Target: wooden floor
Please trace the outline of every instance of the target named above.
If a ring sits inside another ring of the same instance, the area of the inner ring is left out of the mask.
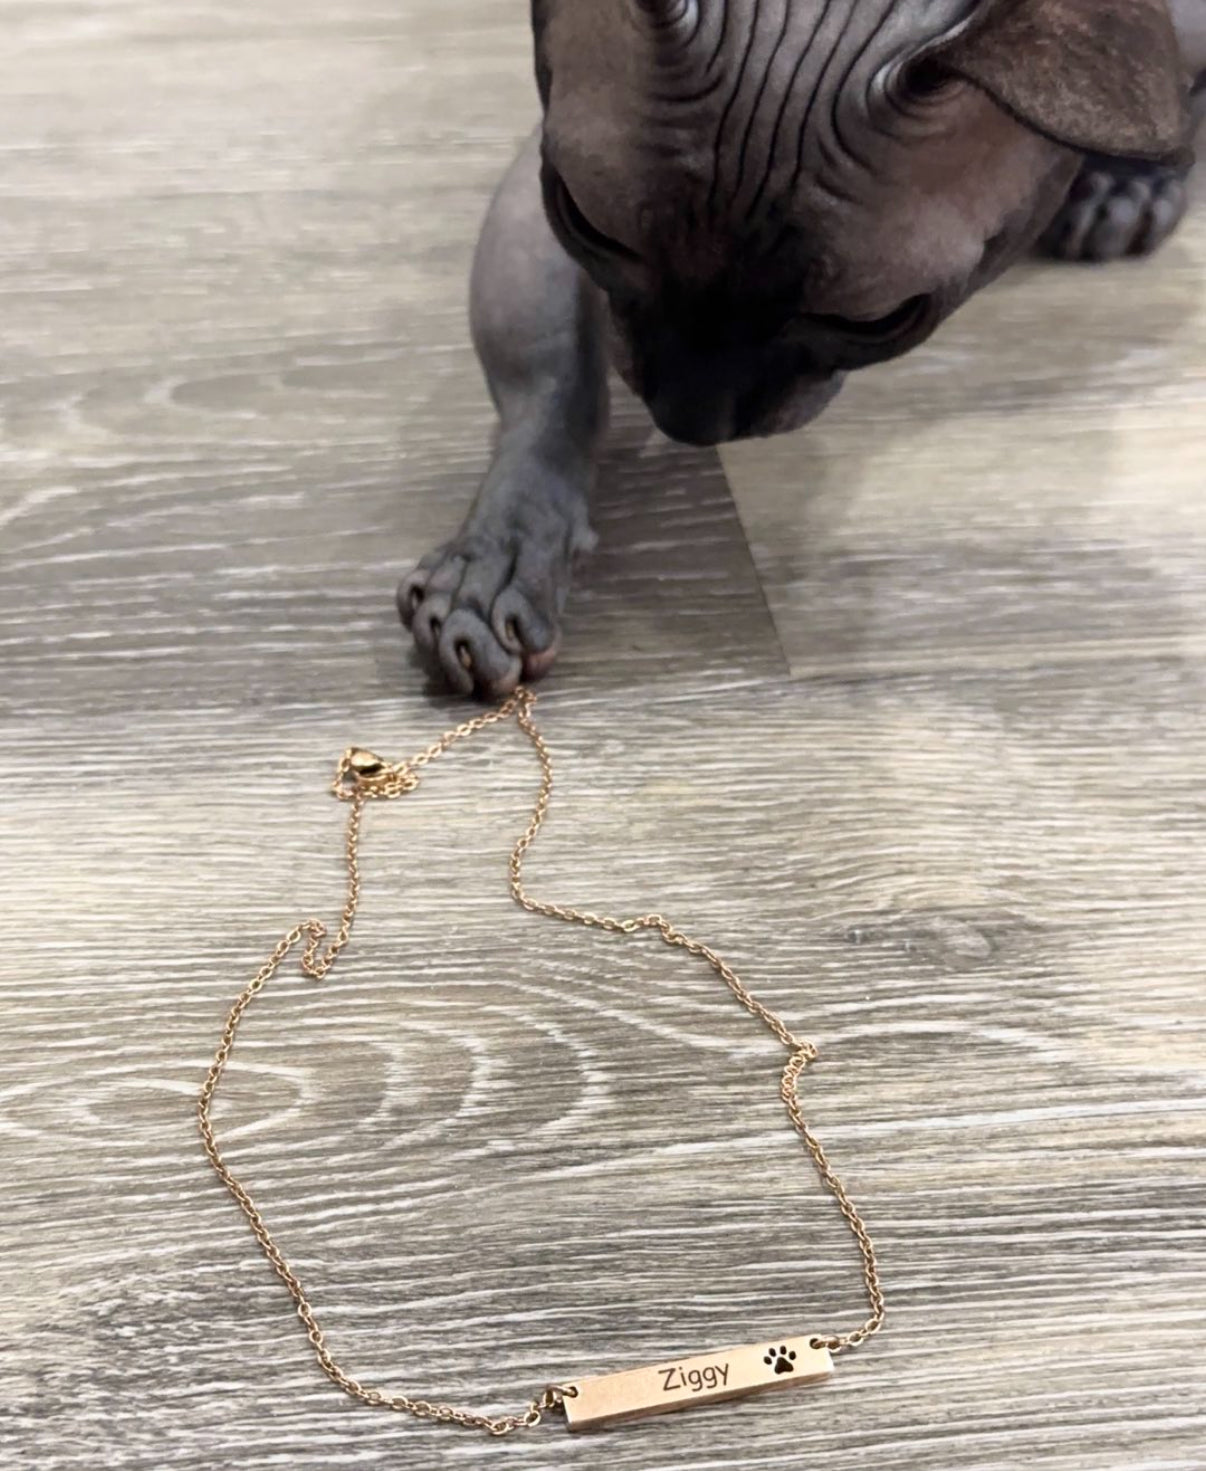
[[[572,606],[564,658],[541,707],[562,779],[532,884],[548,896],[625,911],[658,907],[707,936],[821,1053],[803,1096],[879,1243],[891,1309],[887,1328],[822,1387],[572,1440],[552,1426],[509,1446],[356,1407],[319,1377],[286,1297],[200,1154],[191,1111],[226,1005],[286,927],[312,912],[338,912],[341,811],[324,793],[333,757],[351,740],[409,752],[462,713],[424,691],[391,609],[395,578],[459,517],[484,464],[489,415],[464,326],[465,270],[486,196],[534,114],[523,0],[11,0],[0,8],[0,280],[4,301],[0,594],[6,940],[0,958],[0,1464],[42,1471],[395,1468],[781,1468],[855,1461],[882,1471],[1178,1471],[1206,1467],[1206,775],[1206,207],[1157,264],[1104,274],[1029,267],[982,300],[910,361],[866,376],[807,437],[715,455],[673,449],[621,405],[596,516],[603,543]],[[250,1017],[219,1113],[219,1127],[353,1373],[392,1389],[505,1410],[555,1379],[861,1320],[857,1254],[781,1116],[777,1048],[700,968],[658,946],[569,932],[509,906],[503,857],[534,792],[531,756],[509,733],[449,759],[411,800],[369,813],[362,926],[326,986],[285,975]]]

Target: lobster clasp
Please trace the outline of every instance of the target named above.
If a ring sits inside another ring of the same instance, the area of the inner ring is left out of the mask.
[[[372,752],[362,748],[352,748],[346,753],[345,762],[347,771],[356,778],[369,778],[381,775],[387,764],[384,759]]]
[[[345,800],[352,800],[358,796],[362,798],[393,798],[411,791],[418,785],[418,775],[407,763],[391,763],[366,748],[349,748],[341,758],[333,789],[336,795]]]

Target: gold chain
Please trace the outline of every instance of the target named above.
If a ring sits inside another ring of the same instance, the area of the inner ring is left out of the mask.
[[[768,1027],[791,1054],[782,1074],[780,1093],[792,1123],[857,1240],[871,1312],[863,1324],[848,1334],[814,1338],[813,1345],[837,1353],[855,1347],[880,1329],[886,1312],[874,1245],[860,1215],[803,1115],[798,1092],[800,1076],[817,1054],[814,1044],[797,1038],[777,1016],[755,998],[728,964],[709,946],[685,934],[657,912],[624,920],[534,899],[523,885],[523,862],[545,822],[554,783],[552,756],[533,720],[536,695],[522,687],[499,707],[460,724],[410,760],[391,764],[367,751],[351,749],[341,757],[331,791],[350,806],[346,835],[347,896],[337,932],[324,951],[328,928],[315,918],[293,927],[282,939],[230,1009],[217,1050],[198,1098],[198,1122],[206,1156],[247,1220],[268,1261],[291,1294],[321,1369],[339,1388],[367,1405],[484,1430],[497,1437],[540,1423],[544,1414],[558,1406],[573,1387],[551,1384],[521,1412],[498,1417],[367,1387],[345,1371],[331,1354],[303,1286],[278,1247],[252,1197],[225,1162],[216,1143],[210,1106],[231,1054],[243,1014],[297,944],[306,936],[300,963],[305,976],[324,980],[349,939],[360,896],[359,842],[365,802],[397,798],[417,788],[419,770],[466,738],[513,716],[536,752],[541,771],[540,789],[528,825],[515,844],[509,861],[510,891],[516,902],[529,912],[588,927],[626,935],[653,930],[665,942],[707,962],[741,1004]]]

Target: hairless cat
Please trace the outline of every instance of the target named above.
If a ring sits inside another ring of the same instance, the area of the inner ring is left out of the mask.
[[[588,502],[607,413],[607,372],[614,365],[668,436],[698,446],[790,430],[814,418],[839,390],[845,373],[907,353],[972,294],[1036,244],[1063,260],[1103,262],[1154,251],[1175,229],[1185,209],[1193,120],[1206,98],[1206,0],[531,0],[542,119],[494,195],[477,249],[471,284],[471,332],[501,421],[492,460],[464,525],[401,582],[398,607],[424,659],[457,691],[496,697],[551,666],[575,559],[592,545]]]

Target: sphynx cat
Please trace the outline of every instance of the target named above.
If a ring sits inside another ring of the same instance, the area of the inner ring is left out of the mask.
[[[426,662],[456,690],[495,698],[551,666],[575,560],[593,545],[588,504],[608,408],[607,371],[613,365],[669,437],[698,446],[791,430],[811,420],[835,397],[847,373],[908,353],[972,295],[1036,245],[1065,261],[1108,262],[1157,250],[1184,214],[1194,118],[1206,100],[1206,0],[532,0],[536,72],[543,117],[494,195],[478,245],[471,281],[471,332],[501,421],[491,463],[463,526],[401,582],[398,608]]]

